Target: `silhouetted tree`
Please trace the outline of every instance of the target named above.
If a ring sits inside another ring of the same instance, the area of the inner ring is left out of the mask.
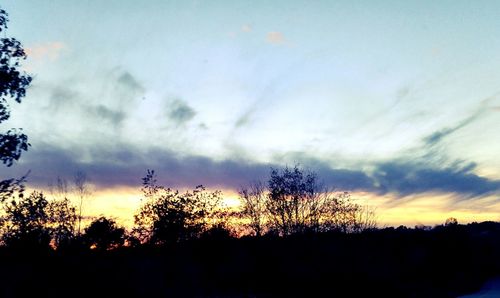
[[[10,119],[10,111],[8,101],[13,100],[19,103],[26,94],[26,89],[32,81],[31,77],[20,70],[21,65],[21,61],[26,59],[26,54],[20,42],[14,38],[4,37],[0,39],[0,123]],[[0,160],[8,166],[12,165],[14,160],[18,160],[22,151],[26,151],[29,145],[27,136],[21,132],[21,129],[12,129],[0,135]],[[8,15],[5,10],[0,9],[0,32],[4,32],[7,27],[8,19]]]
[[[317,178],[315,173],[304,171],[295,166],[294,168],[290,168],[286,167],[281,170],[272,168],[268,184],[268,198],[266,201],[266,206],[269,215],[269,219],[276,229],[283,235],[304,232],[307,227],[314,229],[318,226],[325,197],[326,193],[321,193],[317,182]]]
[[[150,243],[163,245],[196,238],[212,226],[220,223],[217,219],[218,209],[222,200],[220,191],[209,192],[202,186],[198,186],[193,190],[184,193],[157,185],[154,171],[148,170],[146,177],[143,180],[143,186],[142,191],[147,201],[143,205],[135,216],[135,222],[136,226],[134,232],[141,241]]]
[[[263,227],[267,226],[268,232],[275,232],[284,236],[298,233],[328,231],[334,230],[344,232],[357,232],[376,227],[375,214],[373,209],[354,203],[349,193],[345,192],[341,193],[330,191],[319,184],[315,173],[306,171],[296,166],[292,168],[286,167],[281,170],[272,168],[266,190],[261,183],[254,183],[248,188],[244,188],[239,192],[242,203],[241,216],[249,221],[249,226],[258,236],[262,231]]]
[[[59,248],[69,245],[71,241],[76,237],[75,232],[76,222],[78,218],[76,212],[76,208],[70,201],[66,196],[64,198],[57,200],[50,201],[49,203],[47,212],[48,212],[50,220],[49,226],[50,226],[52,238],[56,247]]]
[[[115,221],[101,216],[90,223],[90,224],[85,230],[84,240],[88,243],[89,247],[94,249],[103,251],[119,247],[123,245],[125,240],[125,229],[121,227],[118,227]]]
[[[0,124],[10,118],[9,101],[13,101],[20,103],[23,98],[26,94],[26,89],[32,81],[31,77],[20,71],[21,61],[26,59],[26,54],[20,42],[14,38],[9,38],[4,36],[0,41]],[[14,161],[19,159],[22,151],[26,151],[29,145],[27,135],[23,134],[21,129],[11,129],[4,133],[0,133],[0,159],[2,163],[8,166],[12,165]],[[0,181],[0,203],[13,196],[15,192],[23,189],[23,184],[26,175],[19,179],[9,179]],[[0,8],[0,33],[5,32],[9,20],[7,12]]]
[[[70,189],[67,180],[58,176],[56,180],[55,184],[51,182],[48,186],[49,186],[49,190],[52,197],[59,200],[60,199],[65,199],[69,197]]]
[[[266,205],[266,199],[265,186],[260,182],[254,182],[248,187],[239,189],[239,196],[242,203],[241,217],[248,219],[248,223],[247,225],[253,232],[256,236],[260,236],[264,231],[265,227]]]
[[[92,194],[92,188],[91,190],[90,180],[86,174],[82,171],[78,171],[75,175],[74,179],[75,193],[79,200],[78,217],[78,235],[82,234],[81,233],[81,226],[83,206],[84,201],[89,198]]]
[[[359,232],[364,230],[376,228],[376,221],[374,209],[366,206],[362,206],[354,202],[349,192],[342,192],[344,193],[337,194],[331,197],[325,207],[324,213],[327,214],[323,217],[322,224],[322,230],[334,230],[346,233]]]
[[[373,230],[377,229],[377,221],[376,208],[372,206],[361,206],[359,204],[356,220],[356,229],[352,232],[358,232],[368,230]]]
[[[27,174],[22,177],[18,179],[14,179],[14,178],[1,181],[0,182],[0,203],[2,203],[9,199],[13,198],[14,197],[16,193],[22,196],[23,193],[25,189],[24,183],[26,180],[26,176],[30,173],[28,172]]]
[[[458,225],[458,220],[455,218],[453,217],[449,217],[451,218],[446,219],[445,224],[445,226],[454,226]]]
[[[17,197],[13,197],[10,201],[6,201],[3,206],[4,214],[1,218],[2,228],[2,239],[5,244],[9,246],[40,247],[45,247],[52,243],[54,246],[58,247],[69,242],[74,236],[75,225],[77,216],[75,207],[71,205],[68,199],[50,201],[40,192],[34,191],[27,198],[21,194]]]
[[[50,220],[47,210],[49,203],[42,193],[34,191],[29,197],[20,196],[4,204],[4,210],[5,214],[2,218],[2,227],[3,231],[2,240],[7,246],[24,247],[48,247],[51,239],[50,231],[48,227]]]

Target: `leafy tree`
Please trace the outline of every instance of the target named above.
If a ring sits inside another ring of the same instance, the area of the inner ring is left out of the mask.
[[[125,240],[125,229],[121,227],[118,227],[115,221],[101,216],[93,221],[85,230],[84,238],[90,247],[99,250],[103,251],[118,247],[123,245]]]
[[[24,247],[47,247],[51,244],[59,248],[60,246],[68,243],[74,236],[76,217],[75,207],[71,205],[68,199],[50,201],[40,192],[34,191],[26,198],[21,192],[17,197],[5,202],[3,206],[4,215],[1,217],[2,237],[3,243],[9,246]]]
[[[20,42],[14,38],[4,37],[0,39],[0,123],[10,119],[10,114],[9,101],[14,101],[20,103],[23,98],[26,94],[26,89],[32,81],[32,77],[26,74],[20,70],[21,65],[21,61],[26,59],[26,54]],[[12,165],[14,160],[18,160],[22,151],[26,151],[29,145],[27,136],[22,133],[21,129],[11,129],[0,135],[0,160],[8,166]],[[5,10],[0,9],[0,32],[4,32],[7,28],[8,19],[8,15]]]
[[[71,241],[76,237],[75,232],[76,222],[78,218],[76,211],[76,207],[72,204],[68,198],[64,197],[63,199],[55,200],[49,202],[47,213],[49,214],[50,222],[50,227],[52,238],[56,247],[59,248],[69,245]]]
[[[2,203],[9,199],[13,197],[16,193],[22,196],[23,193],[25,189],[24,183],[26,180],[26,176],[30,173],[28,172],[27,174],[22,177],[18,179],[14,179],[14,178],[1,181],[0,182],[0,203]]]
[[[51,237],[48,227],[50,220],[47,210],[49,203],[42,193],[34,191],[30,196],[26,197],[21,196],[17,199],[13,199],[4,205],[5,214],[2,218],[2,223],[3,233],[2,240],[7,246],[24,247],[48,247],[50,243]]]
[[[451,217],[447,219],[446,220],[444,225],[447,226],[457,226],[458,224],[458,220],[456,218],[452,217]]]
[[[30,85],[32,78],[20,70],[21,62],[26,59],[26,54],[20,42],[14,38],[9,38],[4,36],[0,41],[0,124],[10,118],[10,113],[9,102],[13,100],[20,104],[22,99],[26,94],[26,88]],[[12,165],[14,161],[20,158],[22,151],[26,151],[29,145],[27,136],[23,134],[21,129],[10,129],[4,133],[0,133],[0,159],[2,163],[8,166]],[[19,179],[9,179],[0,181],[0,202],[3,202],[12,197],[17,192],[21,194],[24,188],[25,175]],[[0,8],[0,32],[5,33],[9,19],[6,11]]]
[[[217,220],[218,209],[222,199],[220,191],[209,192],[202,186],[198,186],[193,190],[184,193],[157,185],[154,171],[148,170],[146,177],[143,180],[143,186],[142,191],[147,201],[143,205],[135,216],[135,222],[136,226],[134,232],[141,241],[156,244],[165,245],[199,237],[205,231],[216,225],[221,224]]]

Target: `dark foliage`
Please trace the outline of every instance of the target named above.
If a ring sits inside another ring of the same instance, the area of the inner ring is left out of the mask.
[[[182,193],[178,191],[158,185],[155,176],[154,171],[149,170],[146,176],[143,180],[143,186],[142,190],[146,200],[139,211],[135,216],[135,222],[136,226],[134,233],[139,240],[152,244],[167,245],[198,238],[204,232],[211,228],[214,223],[218,224],[217,220],[220,213],[217,209],[221,202],[222,198],[221,191],[209,192],[202,186],[198,186],[193,190]]]
[[[26,94],[26,89],[32,81],[31,77],[20,70],[21,65],[21,61],[26,59],[26,54],[20,42],[14,38],[5,37],[5,32],[9,20],[7,12],[0,8],[0,31],[4,36],[0,41],[0,124],[10,118],[10,113],[9,102],[13,100],[20,104],[22,99]],[[0,161],[7,166],[11,166],[14,162],[20,158],[22,151],[27,151],[29,146],[28,139],[21,129],[9,129],[4,133],[0,133]],[[0,202],[2,203],[13,196],[18,192],[21,196],[24,189],[23,183],[26,176],[19,179],[9,179],[0,181]]]
[[[11,200],[4,205],[5,215],[1,218],[3,231],[2,239],[7,246],[28,248],[49,247],[51,238],[49,226],[50,218],[47,210],[49,203],[41,192],[34,192],[29,196]]]
[[[288,237],[274,237],[270,236],[235,238],[225,236],[203,237],[168,247],[141,246],[134,248],[123,247],[115,250],[97,252],[88,250],[76,253],[56,252],[37,254],[24,254],[18,250],[0,249],[0,272],[3,283],[0,295],[10,297],[42,296],[65,297],[69,294],[78,296],[177,297],[455,297],[477,291],[486,280],[500,274],[500,223],[485,222],[466,225],[438,226],[430,230],[399,228],[389,228],[349,234],[334,232],[296,235]],[[77,292],[73,291],[77,285],[83,285]]]
[[[21,192],[16,198],[15,196],[3,203],[3,214],[0,218],[0,225],[2,232],[1,239],[6,246],[29,250],[38,249],[48,249],[52,246],[56,247],[67,246],[75,236],[74,231],[76,216],[75,208],[70,203],[68,199],[50,201],[40,192],[35,191],[28,196],[24,196]]]
[[[119,247],[123,245],[125,240],[125,229],[117,226],[116,221],[102,217],[97,218],[85,229],[85,233],[84,237],[85,241],[90,248],[102,251],[111,249]]]
[[[19,103],[26,94],[26,89],[30,84],[32,80],[30,76],[23,73],[20,69],[21,65],[21,61],[26,59],[26,54],[20,42],[14,38],[9,38],[5,37],[0,39],[0,123],[10,118],[10,111],[8,101],[13,100]],[[14,161],[19,159],[22,151],[26,151],[29,145],[27,137],[20,129],[12,129],[0,135],[0,160],[8,166],[12,165]],[[0,32],[4,32],[7,27],[8,19],[8,15],[4,10],[0,9]]]
[[[8,199],[14,197],[15,193],[16,194],[22,195],[25,189],[24,183],[26,180],[26,178],[29,173],[24,176],[18,179],[14,179],[14,178],[1,181],[0,182],[0,203],[4,202]]]

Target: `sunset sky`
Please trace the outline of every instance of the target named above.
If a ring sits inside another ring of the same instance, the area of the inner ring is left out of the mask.
[[[191,188],[200,184],[223,190],[227,197],[235,197],[237,188],[257,179],[266,180],[270,167],[297,164],[317,172],[320,179],[339,190],[351,191],[359,201],[377,207],[379,222],[384,225],[440,223],[453,215],[461,221],[500,220],[500,1],[242,1],[62,1],[3,0],[2,6],[10,15],[9,29],[5,33],[22,41],[29,57],[22,67],[35,78],[22,104],[12,104],[12,117],[0,128],[22,127],[32,146],[11,168],[0,166],[0,178],[18,177],[30,170],[28,187],[44,189],[59,176],[70,180],[79,169],[87,173],[95,187],[95,197],[87,206],[90,213],[112,215],[127,223],[139,204],[141,180],[147,169],[155,169],[162,184],[175,188]]]

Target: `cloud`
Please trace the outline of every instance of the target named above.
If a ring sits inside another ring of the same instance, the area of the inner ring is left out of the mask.
[[[428,193],[454,193],[466,198],[484,196],[488,194],[500,192],[500,180],[494,180],[479,176],[473,172],[476,164],[470,163],[463,165],[456,163],[446,167],[441,168],[422,163],[416,163],[405,161],[390,161],[378,164],[377,165],[372,175],[375,183],[374,190],[380,194],[393,193],[402,197],[415,194]]]
[[[266,41],[272,44],[278,45],[282,45],[286,43],[287,41],[282,33],[277,31],[271,31],[273,32],[268,32],[266,37]]]
[[[109,122],[116,127],[121,125],[126,116],[124,112],[122,111],[116,111],[108,108],[102,105],[97,105],[99,106],[91,106],[87,107],[87,111],[91,114],[92,118],[103,119]]]
[[[175,99],[168,103],[167,111],[167,115],[176,125],[180,125],[184,124],[193,119],[197,112],[192,108],[184,101],[180,99]]]
[[[145,92],[145,89],[129,72],[118,69],[114,69],[104,72],[100,76],[104,77],[91,80],[86,76],[73,77],[61,82],[56,85],[50,85],[42,83],[35,86],[41,97],[45,99],[43,103],[43,108],[53,115],[49,120],[56,120],[69,115],[76,120],[75,123],[79,123],[83,125],[86,123],[101,123],[112,124],[115,128],[120,127],[130,113],[134,112],[137,106],[139,97]]]
[[[29,185],[45,188],[50,180],[58,176],[65,177],[73,177],[75,172],[79,170],[86,172],[98,188],[106,188],[124,186],[140,187],[141,180],[147,169],[155,169],[159,176],[159,182],[174,188],[192,187],[201,184],[213,187],[230,188],[238,188],[255,179],[264,178],[270,167],[263,164],[254,164],[236,160],[214,161],[209,158],[200,156],[182,156],[169,150],[153,149],[142,151],[138,148],[132,148],[125,146],[117,146],[110,150],[104,147],[92,147],[91,149],[77,148],[64,149],[46,144],[37,144],[38,150],[31,150],[24,155],[21,162],[11,169],[0,168],[0,173],[8,177],[15,177],[24,174],[28,168],[32,170],[28,180]],[[85,160],[83,156],[91,156],[91,160]]]
[[[114,142],[108,146],[94,146],[87,148],[76,147],[63,149],[47,144],[38,144],[25,154],[20,163],[11,168],[0,168],[0,175],[7,177],[19,177],[32,169],[28,181],[31,186],[45,187],[49,181],[58,176],[65,177],[72,177],[76,171],[81,170],[87,173],[99,189],[124,186],[140,187],[140,180],[147,169],[156,169],[162,184],[175,188],[191,187],[201,184],[211,187],[226,189],[237,189],[255,180],[267,180],[270,167],[281,167],[283,163],[258,163],[240,159],[214,160],[204,156],[181,155],[170,150],[155,148],[143,150]],[[319,178],[326,186],[333,187],[338,190],[371,192],[378,195],[393,194],[400,198],[419,194],[453,193],[458,199],[470,199],[500,193],[500,181],[482,177],[474,173],[475,165],[471,163],[455,163],[442,168],[423,163],[395,160],[374,164],[371,170],[336,168],[319,159],[307,158],[301,162],[301,166],[316,172]]]
[[[500,94],[499,91],[491,96],[488,97],[480,101],[478,108],[469,116],[463,119],[453,126],[444,128],[431,134],[423,139],[424,143],[429,146],[432,146],[438,143],[443,139],[448,136],[465,127],[477,120],[485,113],[492,109],[488,105],[488,103],[497,98]]]
[[[128,72],[125,71],[118,76],[117,81],[119,83],[127,87],[132,91],[137,92],[141,92],[141,93],[145,91],[144,87]]]
[[[455,125],[454,126],[445,128],[435,132],[424,138],[423,140],[425,144],[431,146],[436,144],[446,137],[461,129],[465,127],[479,118],[479,117],[483,112],[483,110],[481,110],[464,119],[460,121]]]

